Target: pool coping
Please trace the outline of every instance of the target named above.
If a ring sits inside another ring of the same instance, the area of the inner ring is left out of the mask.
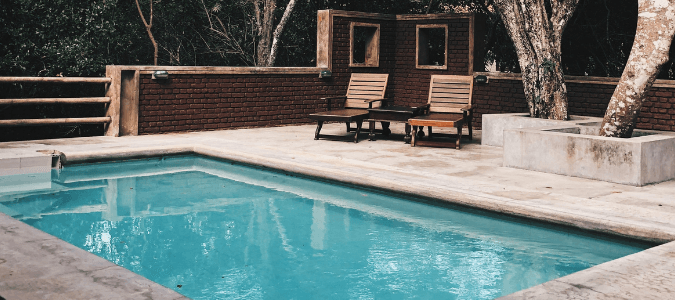
[[[156,146],[88,151],[68,151],[61,153],[60,158],[64,164],[117,160],[168,155],[195,154],[273,169],[361,186],[367,186],[390,191],[445,201],[458,205],[470,207],[594,231],[655,242],[669,242],[675,240],[675,232],[669,232],[650,227],[646,224],[642,227],[607,219],[599,220],[592,217],[523,204],[506,197],[501,197],[459,188],[433,185],[428,186],[415,184],[403,185],[394,178],[374,178],[366,174],[357,174],[347,171],[320,167],[231,150],[207,146],[196,143],[168,146]],[[669,272],[674,269],[675,243],[671,242],[663,245],[581,271],[504,297],[508,299],[536,299],[544,295],[551,299],[564,299],[571,298],[575,295],[592,295],[585,298],[604,297],[611,295],[625,295],[624,290],[634,290],[634,286],[627,284],[616,286],[612,279],[631,277],[614,269],[613,265],[622,268],[632,264],[633,275],[646,269],[654,281],[654,274],[658,273],[658,282],[673,280]],[[124,288],[130,295],[124,299],[174,299],[166,296],[174,292],[127,270],[114,270],[134,279],[132,283],[125,283],[121,286],[132,285]],[[0,227],[4,232],[3,243],[8,234],[26,233],[26,238],[31,238],[37,230],[0,212]],[[42,232],[49,242],[63,248],[72,248],[69,253],[86,261],[94,261],[100,264],[108,261]],[[87,283],[93,274],[79,271],[84,277]],[[667,285],[660,290],[666,290],[658,296],[675,293],[667,290]],[[109,297],[83,297],[82,299],[109,299]],[[140,290],[146,291],[148,296],[137,297]],[[158,294],[160,290],[164,290],[162,296],[154,298],[152,293]],[[58,261],[60,266],[63,259],[52,255],[52,259]],[[94,286],[108,288],[98,282],[92,282]],[[575,279],[586,278],[577,285]],[[643,278],[639,278],[644,283],[650,281]],[[29,297],[17,297],[23,299],[34,299]],[[1,296],[5,297],[9,295],[4,292]],[[612,286],[611,290],[602,288]],[[588,281],[588,276],[595,280]],[[664,261],[668,256],[672,259]],[[0,270],[4,265],[0,262]],[[653,290],[653,285],[647,285]],[[0,279],[0,286],[4,283]],[[179,299],[186,299],[179,295]]]

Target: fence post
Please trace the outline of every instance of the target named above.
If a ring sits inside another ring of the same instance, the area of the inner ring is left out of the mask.
[[[119,115],[119,136],[138,135],[139,103],[139,94],[140,72],[137,68],[127,68],[122,69],[120,74],[121,78]]]
[[[106,68],[106,77],[111,78],[111,82],[106,85],[106,97],[110,97],[110,102],[108,105],[106,112],[106,116],[111,118],[111,121],[108,125],[105,131],[105,136],[112,136],[116,137],[119,136],[119,122],[120,100],[121,78],[121,71],[119,67],[107,65]]]

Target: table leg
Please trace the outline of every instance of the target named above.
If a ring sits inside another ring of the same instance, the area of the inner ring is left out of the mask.
[[[424,126],[419,126],[419,129],[417,135],[420,138],[425,136],[424,130],[423,132]]]
[[[358,143],[358,136],[362,127],[362,120],[360,120],[356,122],[357,128],[356,127],[356,132],[354,138],[354,143]]]
[[[405,134],[404,141],[406,144],[410,144],[411,142],[411,126],[407,123],[405,123]]]
[[[413,133],[411,137],[411,147],[415,147],[415,145],[417,134],[418,126],[413,126]]]
[[[389,130],[390,122],[381,122],[383,133],[385,136],[389,136],[389,135],[391,132],[390,128]]]
[[[369,139],[370,141],[374,141],[375,139],[375,121],[369,121],[369,130],[370,128]]]

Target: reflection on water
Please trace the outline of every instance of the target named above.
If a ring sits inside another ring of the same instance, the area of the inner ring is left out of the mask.
[[[14,212],[14,217],[195,299],[394,299],[399,298],[490,299],[541,283],[613,259],[639,251],[639,247],[580,236],[562,230],[551,230],[412,202],[369,191],[357,190],[194,157],[173,158],[69,167],[52,175],[51,185],[34,190],[0,194],[0,204]]]

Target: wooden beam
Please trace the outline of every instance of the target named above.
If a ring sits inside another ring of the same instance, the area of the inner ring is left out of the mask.
[[[0,77],[0,82],[10,83],[17,82],[41,82],[64,83],[110,83],[112,78],[106,77]]]
[[[20,119],[0,120],[0,126],[32,126],[47,125],[70,124],[87,124],[108,123],[112,122],[110,117],[89,117],[87,118],[62,118],[40,119]]]
[[[38,104],[72,104],[95,103],[110,103],[111,99],[108,97],[85,97],[81,98],[35,98],[13,99],[0,99],[0,105],[10,105],[15,104],[15,105]]]

